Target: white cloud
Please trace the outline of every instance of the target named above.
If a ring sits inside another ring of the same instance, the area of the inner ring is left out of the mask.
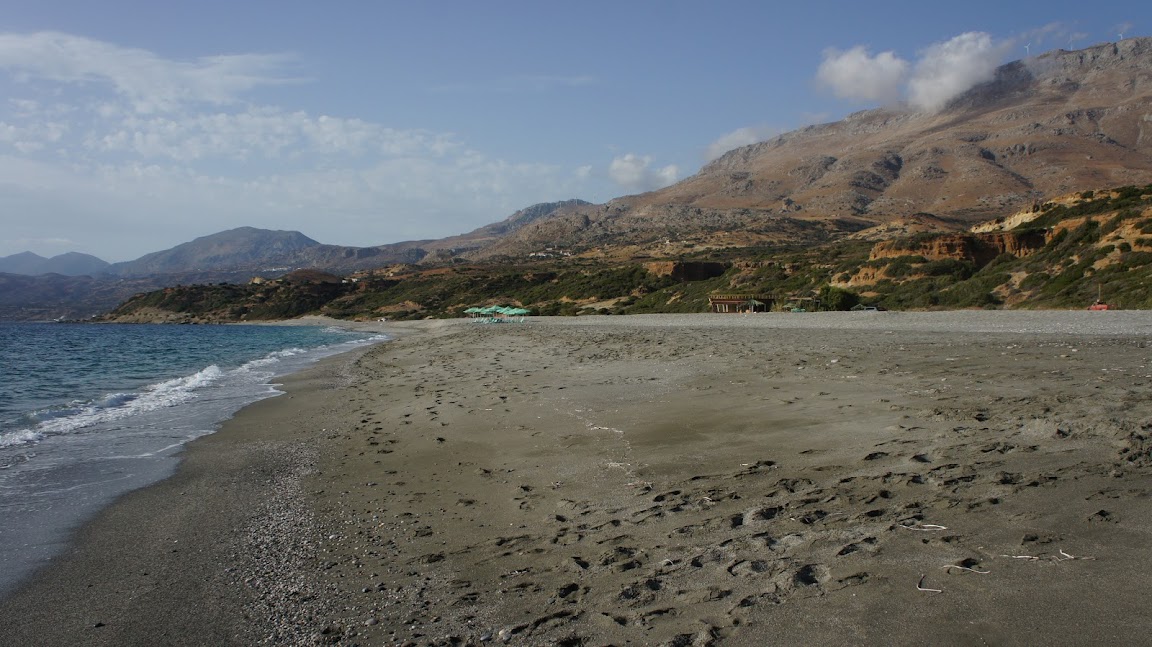
[[[673,183],[678,179],[679,169],[675,164],[656,169],[651,167],[652,160],[650,156],[640,156],[629,153],[613,159],[609,167],[609,177],[615,182],[626,189],[644,191],[658,189]]]
[[[17,238],[6,242],[11,246],[19,248],[42,247],[70,248],[74,248],[79,244],[75,241],[67,238]]]
[[[658,186],[667,186],[673,184],[678,180],[679,170],[676,165],[668,165],[657,170],[655,177],[656,177]]]
[[[1024,59],[1031,59],[1053,46],[1074,49],[1076,43],[1087,38],[1088,34],[1083,32],[1073,31],[1071,27],[1061,22],[1051,22],[1041,27],[1024,32],[1017,37],[1004,43],[1005,47],[1010,48]]]
[[[705,155],[706,161],[714,160],[730,150],[764,141],[778,134],[780,130],[766,126],[752,126],[737,129],[721,136],[711,143],[706,150]]]
[[[817,72],[817,81],[832,90],[838,97],[856,101],[893,102],[903,93],[911,106],[923,111],[938,111],[950,100],[978,84],[993,79],[996,69],[1014,43],[1013,41],[994,42],[989,34],[982,32],[966,32],[944,42],[934,44],[920,52],[914,66],[891,51],[872,56],[863,45],[844,51],[831,48],[824,51],[824,59]],[[1062,28],[1057,22],[1031,32],[1039,39],[1059,33]]]
[[[126,117],[111,130],[88,139],[87,148],[112,152],[131,152],[146,158],[164,158],[187,163],[203,160],[220,159],[242,160],[261,159],[287,160],[307,156],[361,157],[366,156],[402,157],[417,156],[444,156],[454,152],[465,154],[465,147],[451,135],[423,130],[397,130],[361,120],[324,116],[312,116],[300,111],[289,112],[267,107],[252,107],[243,112],[163,117]]]
[[[284,215],[308,219],[326,215],[355,214],[376,219],[382,224],[410,217],[422,220],[437,213],[454,213],[464,218],[476,212],[505,215],[526,205],[517,202],[505,213],[508,196],[540,194],[540,200],[576,188],[564,180],[561,170],[547,165],[533,164],[515,165],[477,155],[472,158],[403,158],[380,160],[363,167],[310,168],[255,177],[241,177],[191,172],[184,168],[142,163],[102,166],[90,173],[88,185],[109,193],[116,199],[142,203],[151,198],[178,206],[175,212],[199,212],[201,220],[219,220],[222,228],[238,212],[269,226]],[[461,232],[454,223],[432,223],[420,222],[422,227],[436,226],[444,229],[443,235]],[[340,228],[336,220],[317,222],[326,228]],[[386,240],[360,240],[360,244],[377,244]]]
[[[1041,47],[1045,41],[1054,38],[1058,40],[1063,36],[1068,34],[1068,29],[1062,22],[1050,22],[1038,28],[1027,31],[1020,36],[1016,41],[1025,41],[1034,46]]]
[[[34,214],[43,209],[49,217],[27,218],[21,236],[66,234],[90,244],[88,251],[109,260],[126,260],[200,236],[243,225],[275,229],[295,229],[326,243],[362,246],[457,234],[496,221],[529,204],[587,194],[588,184],[571,171],[544,164],[513,164],[474,152],[460,156],[376,159],[361,165],[342,165],[332,168],[307,167],[254,176],[215,173],[212,168],[197,172],[186,166],[136,160],[87,166],[36,162],[0,154],[0,213]]]
[[[162,58],[149,51],[123,47],[74,35],[56,32],[39,32],[30,34],[0,33],[0,67],[18,73],[26,80],[47,80],[61,83],[98,84],[112,87],[117,94],[127,99],[138,113],[168,112],[185,103],[229,104],[237,100],[239,95],[258,86],[294,82],[280,73],[291,58],[282,54],[246,54],[204,57],[189,61],[175,61]]]
[[[369,120],[255,104],[246,93],[266,84],[284,82],[280,58],[249,55],[198,58],[188,62],[166,60],[155,54],[65,34],[41,33],[26,35],[0,34],[0,80],[12,96],[0,101],[0,213],[20,214],[19,222],[2,232],[0,255],[24,250],[9,248],[23,240],[66,238],[83,241],[89,252],[110,260],[124,260],[239,225],[298,230],[326,243],[363,246],[457,234],[496,221],[529,204],[566,198],[605,199],[615,190],[606,174],[584,165],[568,167],[500,159],[475,149],[454,133],[417,129],[399,129]],[[661,186],[675,180],[676,166],[651,170],[645,160],[634,182]],[[522,84],[579,86],[594,81],[584,77],[525,77]]]
[[[890,51],[871,56],[865,46],[857,46],[844,52],[831,47],[824,52],[824,59],[817,72],[817,80],[826,87],[830,88],[837,97],[845,99],[884,102],[897,101],[909,67],[909,63]]]
[[[48,121],[32,122],[25,124],[13,124],[0,121],[0,143],[5,143],[10,145],[21,153],[30,153],[42,150],[46,145],[60,141],[68,130],[68,125],[65,123]]]
[[[942,43],[935,44],[924,50],[908,85],[908,97],[911,104],[925,111],[936,111],[943,107],[948,101],[976,85],[994,78],[995,71],[1006,52],[1006,44],[995,44],[989,34],[981,32],[967,32]]]

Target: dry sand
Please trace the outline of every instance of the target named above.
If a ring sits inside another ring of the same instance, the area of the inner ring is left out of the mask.
[[[74,549],[0,605],[1,644],[291,644],[754,645],[777,644],[1021,645],[1152,644],[1145,584],[1152,569],[1152,400],[1152,318],[1146,313],[963,312],[712,316],[595,317],[494,325],[434,322],[383,324],[400,337],[360,355],[340,357],[289,381],[289,395],[250,406],[218,433],[192,443],[177,477],[127,496],[81,532]]]

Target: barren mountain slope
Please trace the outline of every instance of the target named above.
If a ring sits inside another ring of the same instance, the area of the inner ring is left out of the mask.
[[[1152,40],[1143,37],[1071,52],[1059,50],[999,67],[994,80],[972,88],[935,114],[889,107],[857,113],[835,123],[812,126],[727,153],[691,177],[659,191],[616,199],[605,205],[584,207],[531,223],[475,256],[520,255],[554,243],[579,250],[603,246],[634,245],[706,236],[711,243],[785,240],[808,243],[925,211],[960,225],[996,217],[1051,195],[1103,187],[1145,183],[1152,179]]]

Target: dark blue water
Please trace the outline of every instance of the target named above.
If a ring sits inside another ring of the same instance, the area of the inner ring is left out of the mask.
[[[62,549],[72,530],[119,495],[170,475],[177,465],[179,449],[190,440],[211,432],[246,404],[277,394],[275,378],[301,369],[321,358],[379,341],[385,338],[321,326],[187,326],[0,323],[0,596]]]

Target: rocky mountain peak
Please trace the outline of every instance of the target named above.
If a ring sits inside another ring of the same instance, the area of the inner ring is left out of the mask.
[[[930,214],[958,228],[1019,210],[1048,197],[1097,188],[1148,183],[1152,173],[1152,39],[1140,37],[1071,52],[1058,50],[1000,66],[991,80],[971,87],[934,113],[901,106],[859,111],[837,122],[809,126],[723,154],[694,175],[664,189],[563,212],[515,232],[480,254],[523,255],[550,243],[579,251],[612,247],[642,254],[668,254],[676,242],[698,250],[703,245],[814,243],[919,214]]]

